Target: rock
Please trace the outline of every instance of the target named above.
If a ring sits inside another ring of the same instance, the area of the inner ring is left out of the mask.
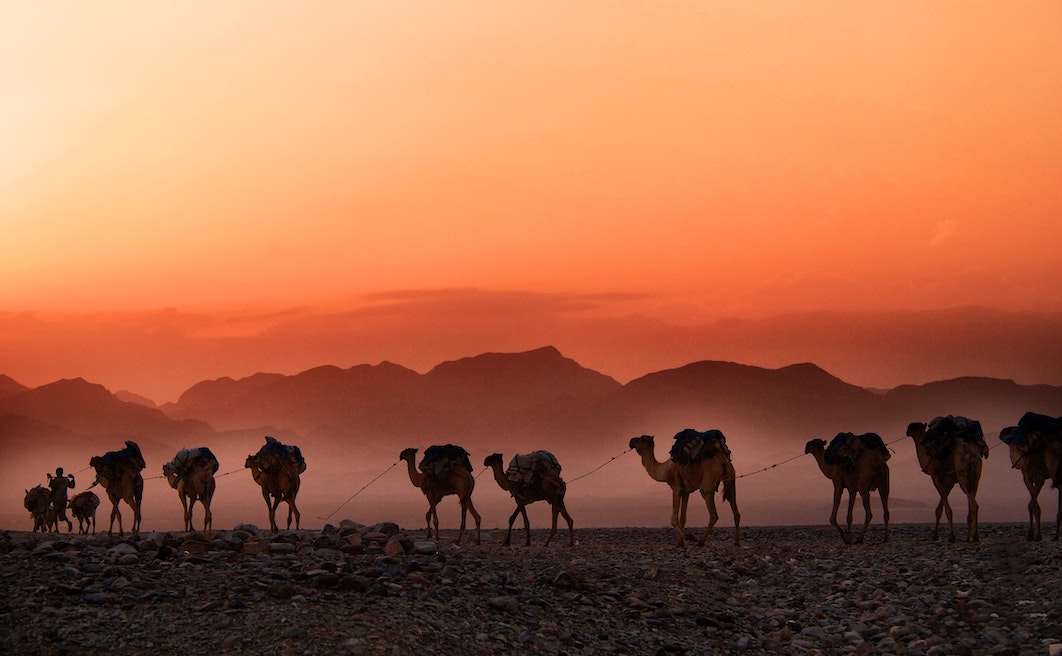
[[[384,546],[383,553],[388,556],[397,556],[405,554],[405,549],[400,541],[396,539],[390,539]]]
[[[270,542],[268,545],[268,553],[275,555],[294,554],[296,550],[296,545],[288,542]]]
[[[432,555],[438,552],[438,545],[436,542],[429,540],[421,540],[417,541],[414,541],[412,545],[412,553],[420,555]]]
[[[491,608],[506,612],[517,612],[519,605],[517,598],[513,596],[505,595],[507,596],[500,596],[490,599],[489,604]]]

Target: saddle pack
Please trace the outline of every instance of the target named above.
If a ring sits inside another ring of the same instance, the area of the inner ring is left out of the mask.
[[[824,457],[825,463],[836,465],[846,469],[854,469],[856,464],[862,455],[869,450],[875,450],[880,452],[887,461],[891,456],[882,438],[877,433],[867,433],[859,435],[847,432],[837,434],[830,443],[825,451]]]
[[[675,441],[670,451],[670,458],[678,464],[685,465],[712,458],[719,453],[724,453],[728,459],[732,455],[726,444],[726,438],[721,431],[714,429],[702,432],[687,427],[674,436]]]
[[[536,475],[553,478],[560,480],[561,465],[553,454],[543,449],[529,454],[518,454],[513,457],[505,473],[508,480],[512,482],[530,483]]]
[[[438,477],[455,467],[462,467],[471,473],[473,469],[469,458],[470,454],[462,447],[451,444],[434,445],[427,448],[418,467],[424,473]]]

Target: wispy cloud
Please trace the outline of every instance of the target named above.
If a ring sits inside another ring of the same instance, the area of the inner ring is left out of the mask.
[[[957,231],[957,224],[954,220],[948,219],[937,223],[934,227],[933,234],[929,243],[931,247],[935,247],[939,246],[951,238]]]

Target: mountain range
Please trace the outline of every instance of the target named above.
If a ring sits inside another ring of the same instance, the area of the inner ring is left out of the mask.
[[[217,452],[224,468],[242,463],[242,456],[255,451],[266,433],[299,444],[313,467],[316,454],[321,472],[343,472],[346,462],[387,464],[404,447],[450,442],[462,444],[477,460],[490,451],[515,452],[547,448],[568,461],[588,465],[620,451],[632,435],[656,434],[659,450],[666,449],[671,435],[685,427],[721,429],[747,470],[801,451],[806,440],[847,431],[880,433],[888,442],[902,436],[907,423],[955,413],[981,420],[991,444],[1002,427],[1014,424],[1026,410],[1062,416],[1062,386],[1020,385],[1005,379],[968,377],[874,391],[846,383],[811,363],[772,369],[709,360],[648,374],[624,384],[561,355],[553,346],[521,353],[488,353],[439,364],[425,374],[388,362],[344,368],[325,365],[293,375],[259,373],[242,379],[221,378],[197,383],[172,403],[157,407],[133,392],[114,393],[84,379],[62,380],[31,389],[0,375],[0,473],[11,489],[0,489],[3,499],[15,498],[63,460],[69,471],[82,470],[91,456],[121,447],[124,439],[138,440],[153,473],[181,447],[207,445]],[[0,526],[23,518],[20,506],[10,514],[0,510]]]

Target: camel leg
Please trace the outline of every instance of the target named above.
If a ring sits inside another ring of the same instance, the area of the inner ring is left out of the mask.
[[[1062,528],[1062,487],[1058,487],[1058,508],[1056,518],[1055,542],[1060,540],[1060,528]]]
[[[890,513],[888,508],[889,482],[886,471],[886,477],[881,483],[879,487],[879,496],[882,506],[883,511],[884,533],[883,542],[888,542],[889,536]]]
[[[279,533],[279,528],[276,522],[276,511],[281,501],[281,497],[274,497],[269,504],[269,511],[270,529],[272,533]]]
[[[523,518],[525,529],[525,547],[530,547],[531,543],[530,536],[530,525],[529,518],[526,511],[526,506],[521,506],[521,514]]]
[[[1025,482],[1030,494],[1030,501],[1028,505],[1030,519],[1030,523],[1027,538],[1028,541],[1042,541],[1041,524],[1041,510],[1038,500],[1038,496],[1042,488],[1044,482],[1033,480],[1026,476]]]
[[[549,545],[555,534],[557,529],[557,523],[559,512],[557,505],[551,503],[551,529],[544,546]]]
[[[863,503],[865,514],[865,521],[861,531],[856,541],[857,544],[863,544],[865,536],[872,519],[872,512],[870,494],[870,490],[863,490],[859,493]]]
[[[843,490],[839,485],[835,485],[833,501],[831,514],[829,520],[830,524],[838,531],[843,540],[846,544],[850,543],[850,537],[840,526],[837,520],[837,516],[839,509]]]
[[[559,499],[552,507],[553,511],[553,526],[550,535],[546,542],[546,546],[548,546],[556,530],[558,514],[564,517],[568,525],[569,541],[569,546],[574,546],[574,531],[572,518],[566,509],[563,499]]]
[[[707,491],[702,490],[701,493],[704,500],[709,514],[709,522],[705,531],[698,542],[698,546],[704,546],[708,537],[711,533],[718,519],[718,512],[716,506],[714,495],[714,491]]]
[[[212,513],[210,507],[211,498],[208,496],[200,500],[204,508],[204,531],[210,538],[212,530]]]
[[[684,524],[680,522],[680,508],[682,507],[684,499],[676,487],[673,491],[673,509],[671,523],[678,535],[678,540],[677,547],[685,547],[685,539]]]
[[[426,539],[432,539],[432,517],[434,509],[434,505],[430,505],[425,517],[426,519],[427,530]],[[438,540],[438,537],[436,533],[435,539]]]
[[[520,515],[522,508],[519,504],[517,507],[509,518],[508,529],[504,543],[504,546],[510,546],[511,542],[511,535],[514,523],[516,518]]]
[[[193,529],[192,519],[195,502],[195,498],[193,497],[186,499],[185,495],[181,494],[181,499],[184,506],[184,513],[185,531],[190,533]]]
[[[979,542],[979,530],[978,523],[979,505],[976,499],[976,492],[968,493],[967,541],[968,542]]]
[[[108,534],[113,536],[113,526],[116,519],[117,519],[119,527],[119,534],[121,537],[124,533],[122,526],[121,514],[118,505],[119,500],[117,495],[112,496],[109,494],[110,501],[112,502],[112,510]]]
[[[735,526],[735,546],[740,546],[740,513],[738,509],[736,498],[736,473],[731,465],[729,466],[726,476],[723,481],[723,500],[729,502],[733,515]]]
[[[288,506],[287,529],[290,530],[292,520],[293,516],[295,520],[296,530],[300,529],[301,514],[297,507],[294,499],[288,499],[287,502]]]
[[[481,515],[476,510],[470,497],[469,498],[467,504],[469,513],[472,515],[476,526],[476,530],[475,545],[481,545]],[[529,521],[527,525],[528,531],[528,541],[529,539]],[[525,523],[527,520],[525,510]]]

